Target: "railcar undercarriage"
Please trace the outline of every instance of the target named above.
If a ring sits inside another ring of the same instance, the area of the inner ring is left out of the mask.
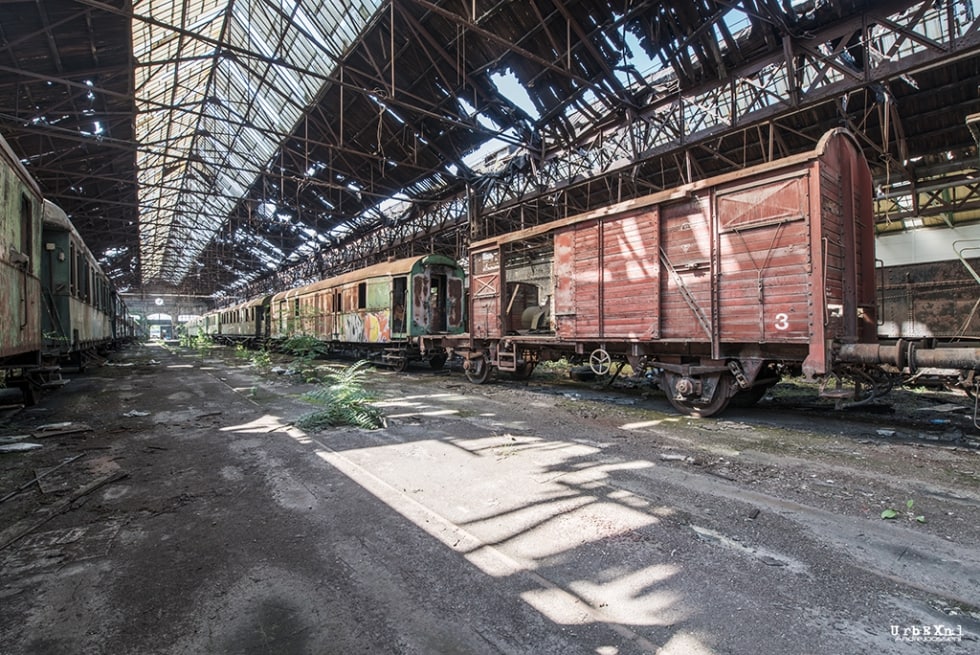
[[[573,363],[585,363],[597,377],[617,376],[628,364],[633,378],[660,388],[676,411],[692,416],[707,417],[718,415],[729,407],[749,407],[762,399],[767,391],[785,377],[804,374],[800,359],[767,359],[752,357],[729,357],[722,359],[684,355],[655,354],[636,356],[605,347],[586,348],[581,344],[557,344],[533,337],[528,340],[513,338],[459,346],[449,349],[463,360],[463,369],[469,381],[478,384],[486,383],[494,368],[520,378],[528,377],[539,361],[567,358]],[[869,403],[884,396],[896,386],[924,384],[958,390],[976,397],[980,376],[976,375],[980,349],[969,342],[900,341],[875,344],[842,344],[833,349],[833,366],[827,374],[812,377],[819,385],[818,396],[834,400],[838,409]]]

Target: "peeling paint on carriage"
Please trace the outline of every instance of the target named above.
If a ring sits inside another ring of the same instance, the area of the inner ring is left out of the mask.
[[[39,188],[13,153],[5,141],[0,138],[0,265],[0,368],[34,364],[38,363],[42,344],[42,335],[40,319],[41,297],[41,267],[40,244],[42,205],[43,201]]]
[[[391,342],[392,338],[388,311],[381,312],[366,312],[362,314],[346,314],[343,318],[343,327],[338,340],[353,343],[368,343],[373,344]]]
[[[459,334],[465,330],[465,272],[457,262],[443,255],[431,254],[386,262],[213,312],[188,326],[189,331],[204,331],[222,341],[253,343],[257,341],[280,342],[296,335],[311,336],[323,342],[327,351],[375,357],[398,368],[413,360],[426,359],[434,366],[441,366],[445,359],[444,349],[422,339],[433,334]]]

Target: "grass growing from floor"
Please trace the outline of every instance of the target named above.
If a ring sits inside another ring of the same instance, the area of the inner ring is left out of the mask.
[[[291,366],[303,375],[304,379],[311,382],[318,381],[313,373],[315,366],[315,360],[325,355],[326,351],[324,344],[314,336],[308,335],[296,335],[285,340],[280,346],[281,351],[294,357]]]
[[[372,366],[369,362],[362,360],[348,367],[339,369],[326,375],[325,381],[312,390],[303,395],[303,399],[324,408],[303,416],[296,422],[297,426],[306,431],[318,431],[330,427],[336,427],[348,425],[368,429],[378,429],[385,426],[384,417],[380,409],[372,404],[374,397],[364,388],[362,382]]]

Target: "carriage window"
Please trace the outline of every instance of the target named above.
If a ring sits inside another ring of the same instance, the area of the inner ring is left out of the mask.
[[[357,309],[365,309],[367,305],[367,282],[363,282],[358,284],[358,300]]]
[[[76,259],[74,242],[70,242],[68,267],[69,271],[70,295],[75,296],[77,293],[77,279],[75,265]]]
[[[342,293],[338,291],[334,293],[333,306],[333,312],[342,312]]]
[[[34,227],[33,222],[33,205],[29,196],[22,194],[21,203],[21,221],[22,225],[21,234],[21,253],[27,257],[27,269],[32,268],[30,263],[33,252]]]
[[[294,316],[300,316],[300,301],[297,297],[294,301]]]
[[[84,257],[80,252],[79,255],[79,270],[80,292],[79,296],[81,300],[87,300],[89,293],[89,275],[88,264]]]

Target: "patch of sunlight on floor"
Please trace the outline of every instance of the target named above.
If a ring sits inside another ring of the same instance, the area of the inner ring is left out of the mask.
[[[194,368],[194,366],[190,364],[173,364],[175,365],[170,365],[166,366],[166,368],[171,369],[189,369]]]
[[[635,430],[658,426],[667,423],[678,423],[681,421],[681,417],[667,417],[669,418],[658,419],[647,421],[624,424],[620,426],[621,429],[628,430]]]
[[[398,397],[394,400],[388,401],[382,401],[378,404],[385,405],[388,403],[407,402],[422,400],[430,401],[434,400],[447,401],[464,401],[469,399],[466,396],[449,393],[439,393],[435,394],[424,394]]]
[[[579,580],[570,583],[569,588],[575,596],[585,600],[593,607],[602,608],[604,619],[626,624],[639,622],[645,625],[672,625],[682,620],[686,613],[679,609],[682,599],[678,592],[669,590],[649,591],[663,585],[681,571],[679,567],[667,564],[650,565],[640,570],[623,572],[615,578],[601,581]]]
[[[688,618],[690,611],[673,579],[683,570],[672,563],[646,561],[642,566],[608,566],[590,573],[566,566],[566,577],[550,569],[568,553],[586,552],[590,545],[620,544],[640,535],[649,535],[670,511],[617,485],[615,472],[645,469],[654,465],[644,460],[600,462],[594,458],[602,449],[537,438],[499,435],[462,440],[413,442],[337,452],[315,438],[316,456],[338,470],[397,513],[491,578],[521,577],[526,587],[520,598],[544,616],[561,625],[604,624],[652,652],[658,649],[633,630],[636,625],[676,626]],[[484,485],[484,503],[469,507],[457,502],[445,502],[444,491],[459,483],[456,471],[464,464],[456,458],[477,456],[467,476],[475,486]],[[410,487],[416,471],[413,461],[440,461],[423,487]],[[694,654],[710,654],[695,640],[677,641],[674,648],[690,645]],[[402,468],[390,468],[385,463],[398,461]],[[481,474],[492,471],[492,485]],[[529,493],[513,494],[510,489],[523,489]],[[500,456],[504,449],[519,456]]]
[[[678,608],[680,596],[674,591],[649,591],[675,575],[680,569],[670,565],[655,565],[600,584],[584,581],[575,581],[569,585],[569,590],[553,587],[525,591],[521,596],[526,602],[550,620],[562,625],[579,625],[598,621],[637,625],[673,625],[685,618],[686,612]]]
[[[441,410],[421,411],[387,415],[387,418],[405,418],[415,416],[442,416],[459,414],[459,410],[447,409]]]
[[[310,437],[304,432],[298,428],[289,424],[283,423],[280,417],[267,414],[253,421],[239,425],[222,427],[218,431],[225,432],[233,432],[247,434],[260,434],[283,433],[299,442],[299,443],[306,444],[312,443]]]
[[[687,634],[677,633],[658,651],[658,655],[715,655],[715,651],[701,643],[695,636]]]
[[[460,414],[458,410],[445,408],[441,403],[459,402],[469,400],[465,397],[460,395],[447,393],[406,396],[373,402],[372,405],[381,408],[413,410],[397,414],[388,415],[388,418],[406,418],[414,416],[444,416]]]

